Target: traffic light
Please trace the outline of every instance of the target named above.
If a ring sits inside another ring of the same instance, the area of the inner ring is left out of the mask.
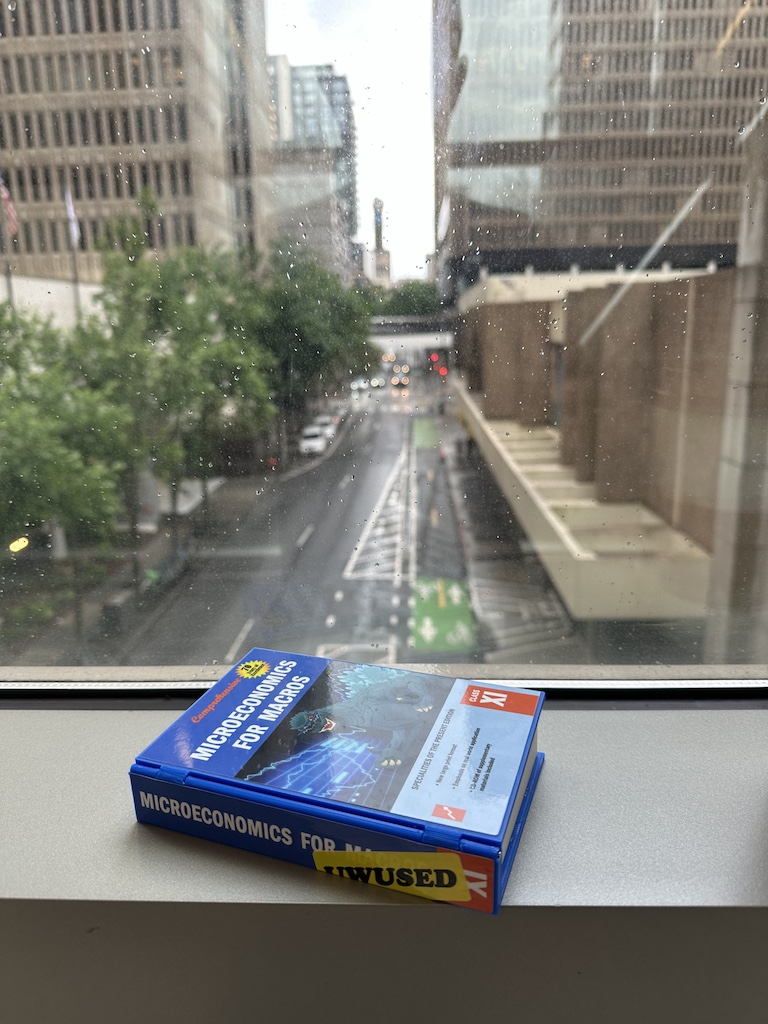
[[[444,379],[448,373],[448,368],[447,363],[448,355],[447,350],[442,349],[430,352],[428,356],[428,370],[435,373]]]

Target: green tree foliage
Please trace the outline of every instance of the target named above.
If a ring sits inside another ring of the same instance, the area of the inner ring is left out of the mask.
[[[104,254],[105,269],[100,299],[101,313],[78,326],[70,354],[89,386],[99,392],[116,387],[128,415],[128,447],[124,491],[130,522],[136,527],[138,512],[136,505],[137,474],[148,465],[156,475],[174,485],[184,476],[206,476],[222,431],[231,430],[254,433],[267,423],[272,413],[266,373],[270,360],[265,350],[239,326],[240,282],[237,257],[233,254],[213,254],[200,250],[181,250],[160,262],[147,252],[137,255],[131,246]]]
[[[310,255],[296,252],[289,242],[276,247],[271,262],[271,271],[265,296],[266,313],[260,332],[264,344],[275,357],[270,379],[275,400],[283,409],[301,408],[309,397],[333,386],[335,382],[367,369],[371,361],[371,351],[368,344],[370,305],[364,296],[353,290],[345,289],[337,276],[324,268]]]
[[[418,280],[409,280],[398,284],[389,291],[379,291],[375,300],[373,312],[377,315],[402,316],[429,316],[438,314],[441,310],[442,305],[439,290],[434,282]]]
[[[113,245],[104,249],[104,272],[97,314],[81,320],[71,332],[58,331],[49,323],[15,314],[7,305],[0,310],[3,359],[0,369],[0,435],[3,445],[0,480],[6,500],[2,530],[13,535],[56,517],[74,538],[104,535],[113,526],[121,504],[136,535],[138,526],[138,473],[147,468],[173,485],[185,476],[208,476],[223,436],[252,437],[268,425],[276,409],[299,410],[310,397],[369,367],[368,326],[371,296],[345,289],[337,277],[308,256],[277,248],[265,274],[254,254],[182,249],[160,261],[147,247],[139,219],[113,225]]]
[[[6,542],[57,521],[73,539],[92,540],[106,535],[112,527],[119,509],[117,481],[121,466],[122,445],[109,442],[125,426],[105,396],[92,396],[73,379],[63,358],[63,336],[48,322],[16,312],[6,303],[0,309],[0,342],[4,356],[0,365],[0,494],[0,537]]]

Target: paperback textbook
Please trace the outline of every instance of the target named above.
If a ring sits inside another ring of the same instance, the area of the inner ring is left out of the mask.
[[[535,742],[543,694],[498,683],[483,683],[377,665],[364,665],[254,648],[138,757],[130,770],[137,820],[314,867],[326,873],[490,912],[498,911],[543,760]]]

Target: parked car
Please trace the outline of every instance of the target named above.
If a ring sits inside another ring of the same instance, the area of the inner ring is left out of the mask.
[[[335,437],[338,430],[339,420],[335,417],[329,414],[322,414],[314,417],[312,425],[321,429],[329,441]]]
[[[302,431],[298,441],[298,450],[300,455],[305,456],[322,454],[327,450],[329,442],[325,432],[318,426],[313,424],[304,428]]]

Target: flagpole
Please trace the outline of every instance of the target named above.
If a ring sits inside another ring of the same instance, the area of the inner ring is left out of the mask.
[[[77,248],[73,240],[70,238],[70,244],[72,259],[73,285],[74,287],[74,302],[76,317],[79,320],[81,313],[81,309],[80,286],[78,264],[77,259]]]
[[[0,247],[5,258],[5,271],[7,299],[11,309],[15,309],[11,260],[10,258],[12,239],[18,229],[18,218],[9,192],[3,177],[0,175],[0,199],[4,207],[4,217],[0,217]]]
[[[75,211],[71,192],[68,185],[65,191],[65,205],[67,214],[72,265],[75,313],[78,321],[81,315],[81,303],[79,273],[77,257],[77,248],[80,238],[80,232],[79,225]]]
[[[12,275],[12,269],[9,254],[7,249],[8,243],[8,238],[4,218],[0,217],[0,243],[5,260],[5,268],[6,288],[7,294],[6,298],[11,308],[15,309]]]

